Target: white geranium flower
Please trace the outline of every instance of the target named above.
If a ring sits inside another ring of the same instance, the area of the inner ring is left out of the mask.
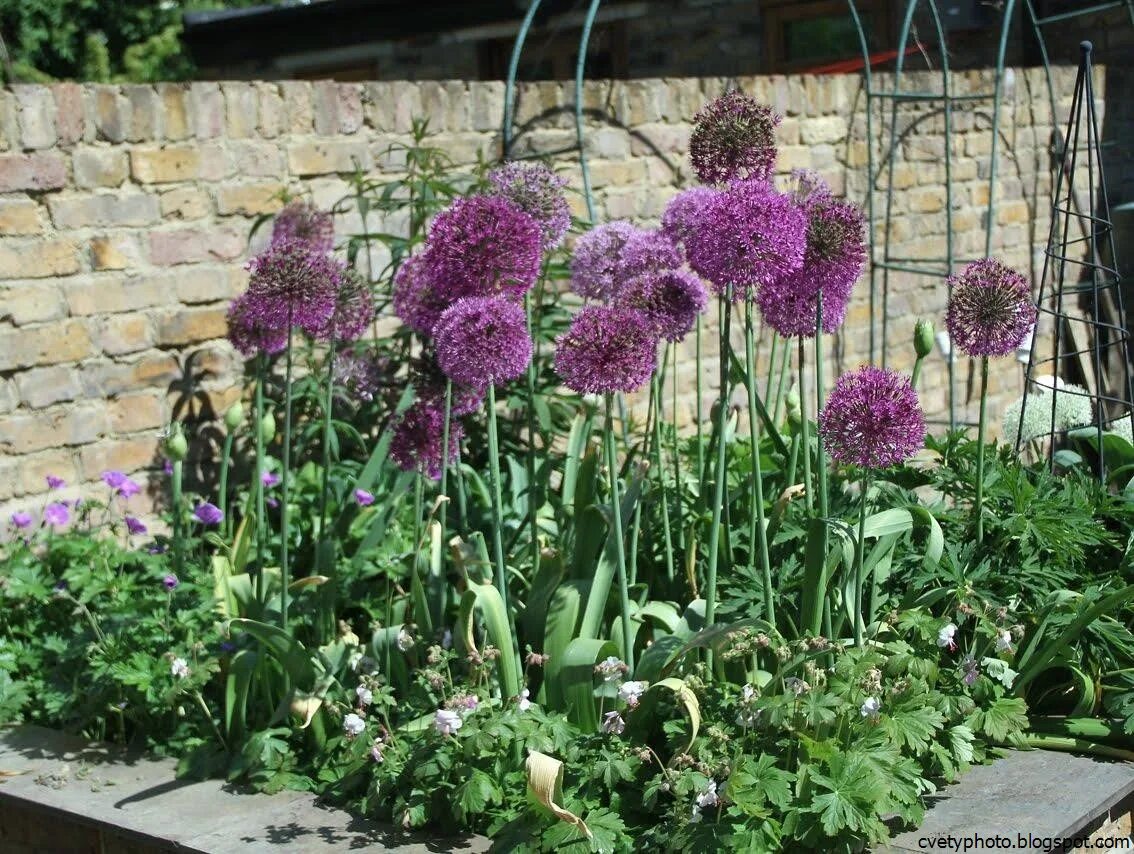
[[[396,640],[396,646],[400,651],[405,652],[414,646],[414,640],[411,634],[403,627],[399,631]]]
[[[435,715],[434,722],[435,729],[442,735],[452,735],[462,727],[463,723],[460,714],[446,709],[439,709]]]
[[[863,718],[867,718],[872,720],[877,718],[880,712],[881,704],[879,699],[875,697],[867,697],[860,707],[860,713]]]
[[[609,711],[604,715],[601,727],[603,732],[609,734],[622,734],[625,729],[625,721],[617,711]]]
[[[344,733],[348,738],[353,739],[365,731],[366,723],[364,719],[355,713],[348,713],[343,720],[343,727]]]
[[[618,697],[628,704],[630,708],[634,708],[638,705],[641,696],[647,688],[647,683],[639,681],[630,681],[624,683],[618,688]]]
[[[521,691],[520,698],[518,704],[519,711],[524,712],[531,708],[533,704],[529,699],[530,695],[529,689],[525,688]]]
[[[1007,651],[1011,652],[1013,648],[1012,641],[1012,636],[1010,630],[1002,630],[997,633],[995,648],[998,653]]]
[[[171,673],[174,678],[179,679],[184,679],[188,677],[190,672],[187,662],[184,658],[177,657],[172,660],[171,667]]]
[[[956,645],[954,638],[957,630],[957,626],[951,622],[943,626],[939,631],[937,641],[937,645],[942,648],[947,648],[951,650],[956,650]]]
[[[373,700],[373,695],[372,691],[363,685],[356,686],[356,693],[358,704],[361,706],[367,706],[371,704]]]

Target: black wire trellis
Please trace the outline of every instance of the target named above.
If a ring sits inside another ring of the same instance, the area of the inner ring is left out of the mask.
[[[1039,313],[1037,327],[1050,326],[1051,354],[1040,354],[1040,335],[1033,336],[1015,441],[1017,450],[1029,442],[1054,466],[1062,437],[1074,424],[1063,423],[1068,399],[1092,411],[1086,437],[1095,441],[1095,470],[1101,481],[1108,480],[1103,432],[1127,431],[1134,397],[1131,388],[1129,346],[1107,192],[1100,153],[1099,124],[1093,81],[1090,42],[1082,42],[1080,62],[1054,184],[1051,222],[1037,302]],[[1046,432],[1036,435],[1028,429],[1029,400],[1049,415]],[[1075,380],[1080,387],[1061,386],[1060,375]]]

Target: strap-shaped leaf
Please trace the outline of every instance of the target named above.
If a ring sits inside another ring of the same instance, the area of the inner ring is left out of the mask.
[[[630,718],[632,723],[642,720],[646,722],[652,715],[656,702],[658,693],[663,690],[671,691],[683,708],[690,722],[690,735],[689,740],[683,752],[687,752],[692,747],[700,728],[702,718],[698,699],[695,694],[684,681],[675,677],[667,677],[649,686]]]
[[[316,664],[311,653],[298,641],[280,627],[248,619],[238,618],[230,621],[230,626],[234,629],[246,632],[261,642],[277,659],[291,678],[292,684],[296,686],[313,685],[317,677]]]
[[[529,796],[558,819],[573,826],[589,840],[593,835],[583,819],[561,806],[562,794],[563,764],[558,759],[533,750],[529,755],[525,766]]]
[[[567,717],[586,732],[598,731],[599,723],[594,694],[594,668],[597,663],[611,656],[617,656],[617,646],[610,640],[583,638],[577,638],[568,645],[563,656],[563,663],[557,675],[566,704]]]
[[[520,696],[520,667],[516,657],[517,646],[512,634],[506,608],[498,590],[492,584],[481,584],[473,582],[462,596],[458,621],[464,643],[469,651],[477,650],[474,628],[474,616],[479,613],[484,622],[489,639],[498,650],[497,668],[505,698]]]

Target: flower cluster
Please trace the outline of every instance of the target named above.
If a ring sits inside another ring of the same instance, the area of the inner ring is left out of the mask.
[[[286,205],[274,218],[271,242],[276,243],[298,242],[306,245],[311,252],[318,254],[326,254],[332,250],[334,241],[334,229],[332,215],[307,202],[296,200]]]
[[[891,370],[867,366],[840,376],[819,417],[819,430],[825,447],[835,460],[872,469],[881,469],[902,463],[923,446],[925,435],[925,425],[917,395],[907,378]]]
[[[434,328],[437,362],[442,371],[456,383],[476,388],[517,378],[526,370],[532,358],[533,346],[522,307],[501,297],[467,297],[457,301],[444,312]]]
[[[434,480],[439,479],[443,468],[444,410],[432,402],[419,399],[401,416],[393,432],[389,451],[391,458],[405,471],[416,471]],[[449,463],[456,462],[460,443],[463,437],[463,428],[459,420],[452,419],[449,428]]]
[[[636,391],[648,382],[656,367],[657,341],[654,330],[646,314],[628,306],[586,306],[578,312],[567,332],[558,338],[554,362],[556,370],[568,387],[580,393],[599,394]]]

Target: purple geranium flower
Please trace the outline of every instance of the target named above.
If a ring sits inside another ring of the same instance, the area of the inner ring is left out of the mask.
[[[141,487],[137,483],[122,472],[118,471],[106,471],[102,473],[101,478],[116,494],[128,499],[141,491]]]
[[[892,370],[866,366],[857,370],[843,374],[836,383],[819,417],[819,431],[825,447],[835,460],[872,469],[885,468],[902,463],[923,446],[925,437],[925,424],[917,395],[906,377]]]
[[[263,472],[261,476],[261,482],[267,489],[275,486],[281,482],[281,478],[278,474],[268,471],[270,472]]]
[[[517,378],[526,370],[532,358],[533,344],[528,332],[524,308],[501,297],[471,297],[458,300],[443,313],[433,330],[438,365],[447,376],[460,385],[480,388]]]
[[[1036,322],[1037,311],[1031,300],[1028,279],[994,259],[988,258],[971,263],[960,275],[949,278],[950,295],[946,323],[952,343],[964,353],[978,357],[1003,356],[1013,352],[1021,345]]]
[[[70,512],[65,504],[58,502],[54,502],[45,507],[43,515],[44,521],[48,524],[54,526],[62,526],[67,524],[70,520]]]
[[[689,141],[691,163],[698,178],[704,184],[722,185],[738,180],[768,180],[773,172],[776,158],[775,129],[781,118],[768,107],[733,89],[705,106],[694,118],[694,129]]]
[[[657,337],[673,342],[681,341],[695,325],[697,316],[707,309],[708,295],[704,284],[696,275],[684,270],[670,270],[639,278],[626,287],[619,299],[619,303],[641,310],[649,320]]]
[[[206,502],[197,505],[192,514],[195,519],[206,526],[211,526],[219,524],[223,519],[223,512],[214,504]]]
[[[143,535],[148,531],[147,526],[141,521],[135,517],[129,515],[125,517],[125,522],[129,534],[134,535]]]
[[[641,388],[650,378],[656,366],[657,337],[647,316],[639,310],[621,306],[588,306],[579,311],[568,330],[556,340],[555,369],[568,387],[580,393],[602,394],[620,391],[631,392]]]
[[[434,403],[418,399],[402,416],[394,430],[390,446],[390,456],[403,470],[419,472],[436,481],[441,476],[444,433],[444,409]],[[460,421],[451,418],[449,432],[449,462],[453,462],[458,458],[459,446],[463,436],[463,429]]]
[[[10,522],[13,527],[17,529],[23,529],[28,527],[32,524],[33,518],[29,513],[22,511],[16,511],[10,515]]]
[[[65,486],[65,481],[64,479],[54,475],[47,475],[46,478],[47,485],[50,490],[55,490]]]
[[[332,215],[307,202],[297,200],[291,202],[276,214],[273,224],[271,243],[296,242],[304,244],[313,252],[328,253],[332,250],[334,239],[334,228]]]
[[[298,326],[315,337],[321,334],[335,309],[340,280],[344,269],[341,263],[327,255],[312,252],[306,243],[291,241],[274,243],[265,251],[250,262],[251,274],[247,291],[244,296],[243,317],[249,324],[267,330],[286,330],[291,326]]]
[[[567,183],[566,179],[557,175],[545,165],[536,163],[509,162],[489,173],[488,179],[494,190],[493,194],[507,198],[534,219],[541,227],[544,251],[559,247],[571,223],[570,209],[563,189]]]
[[[180,582],[175,574],[169,573],[164,576],[163,581],[163,586],[168,592],[172,592],[179,586]]]
[[[360,506],[368,506],[374,503],[375,499],[374,495],[368,491],[360,488],[354,490],[354,495],[355,499]]]

